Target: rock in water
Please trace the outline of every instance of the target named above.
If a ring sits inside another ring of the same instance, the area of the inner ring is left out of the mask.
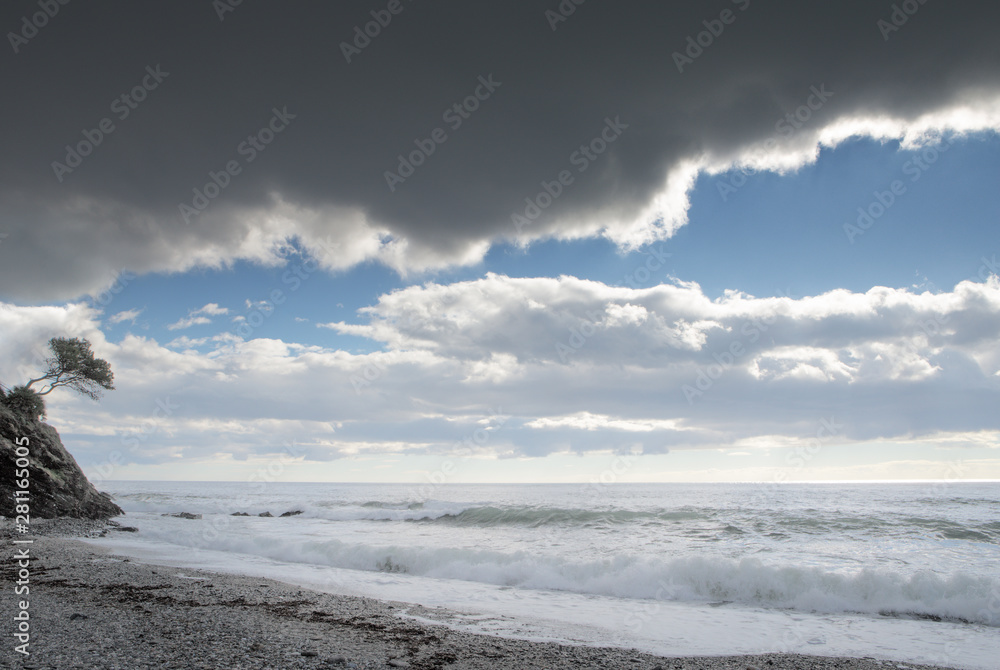
[[[105,519],[123,514],[122,509],[111,500],[108,494],[98,492],[88,480],[73,457],[63,445],[57,431],[47,424],[24,417],[4,406],[0,406],[0,481],[3,489],[18,488],[15,483],[21,477],[15,477],[18,442],[23,445],[26,436],[30,462],[29,473],[29,504],[31,518],[47,518],[66,517],[96,519]],[[0,515],[12,518],[16,515],[14,496],[6,493],[0,497]]]

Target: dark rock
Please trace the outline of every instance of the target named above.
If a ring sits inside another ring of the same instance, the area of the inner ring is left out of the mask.
[[[90,618],[86,615],[85,615],[78,613],[74,613],[69,617],[71,621],[79,619],[84,620]]]
[[[112,529],[120,532],[138,532],[138,528],[129,526],[119,526]]]
[[[202,519],[202,515],[186,512],[181,512],[179,513],[165,513],[160,516],[168,516],[177,518],[193,520],[197,520]]]
[[[305,657],[314,657],[318,656],[318,652],[314,650],[303,650],[302,652],[301,650],[301,655]]]
[[[108,494],[98,492],[88,480],[71,454],[67,451],[55,429],[47,424],[25,417],[0,404],[0,480],[5,488],[19,478],[15,478],[17,441],[28,449],[30,462],[29,480],[31,517],[42,519],[62,517],[105,519],[124,514],[121,508],[113,502]],[[0,499],[0,516],[15,518],[15,497],[5,493]],[[27,438],[27,444],[20,438]]]
[[[231,514],[231,516],[243,517],[247,517],[251,515],[250,514],[245,512],[236,512]]]
[[[268,511],[266,511],[261,513],[257,516],[262,517],[267,517],[269,518],[274,516]]]
[[[293,511],[289,511],[281,514],[280,517],[289,517],[299,515],[303,513],[303,511],[301,510],[295,510]]]

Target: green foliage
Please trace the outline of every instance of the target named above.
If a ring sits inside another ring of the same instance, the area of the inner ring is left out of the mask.
[[[36,392],[26,386],[19,386],[14,388],[0,400],[4,405],[13,411],[23,416],[32,420],[37,420],[46,414],[45,406],[43,398]]]
[[[37,394],[43,397],[59,386],[66,386],[95,400],[99,399],[103,389],[113,390],[113,373],[107,361],[95,358],[89,341],[78,338],[53,338],[48,342],[53,355],[46,359],[47,369],[44,375],[28,382],[24,388],[30,388],[35,382],[44,382],[48,384]]]

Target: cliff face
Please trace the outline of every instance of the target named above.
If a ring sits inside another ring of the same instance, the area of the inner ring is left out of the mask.
[[[0,515],[10,518],[15,516],[15,502],[11,492],[15,489],[16,449],[15,439],[27,437],[30,456],[29,492],[30,516],[34,518],[53,518],[62,516],[78,518],[103,519],[123,514],[122,510],[105,494],[99,493],[87,479],[72,455],[66,450],[56,430],[45,423],[29,420],[0,405]]]

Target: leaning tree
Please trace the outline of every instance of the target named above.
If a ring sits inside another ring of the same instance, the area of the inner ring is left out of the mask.
[[[47,370],[42,376],[28,381],[22,388],[33,391],[39,396],[44,396],[52,392],[55,388],[66,386],[95,400],[99,399],[103,390],[113,390],[113,374],[109,363],[102,359],[95,358],[90,342],[85,339],[73,338],[53,338],[48,342],[53,355],[46,359]],[[39,391],[30,388],[37,383],[43,383]]]

